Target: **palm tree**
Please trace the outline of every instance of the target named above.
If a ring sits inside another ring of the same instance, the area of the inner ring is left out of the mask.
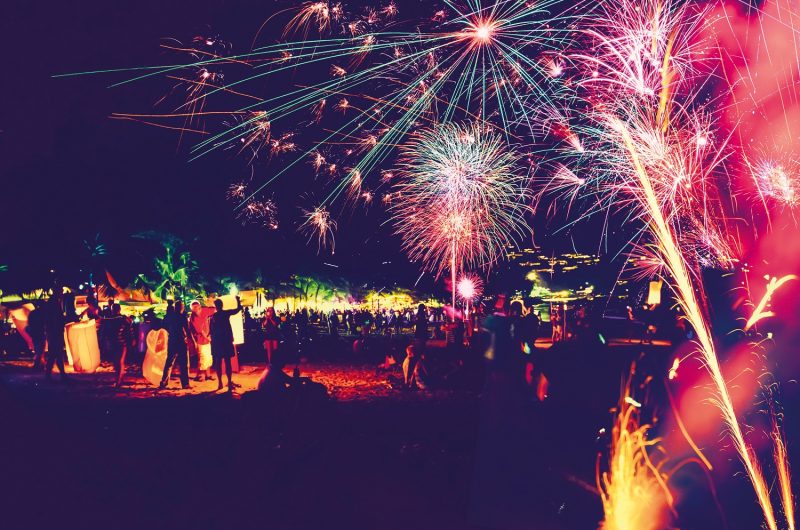
[[[311,294],[315,289],[318,289],[318,282],[313,278],[305,276],[294,276],[292,279],[293,284],[302,294],[303,299],[307,304]]]
[[[237,286],[237,287],[241,284],[232,277],[230,276],[223,276],[215,279],[214,286],[216,294],[226,294],[230,291],[232,286]]]
[[[188,294],[195,295],[202,294],[202,287],[196,276],[198,265],[187,250],[178,252],[172,244],[166,242],[162,244],[165,252],[164,258],[154,257],[154,268],[156,276],[156,280],[151,280],[140,274],[138,278],[141,282],[148,286],[153,293],[159,298],[182,297]]]
[[[0,264],[0,273],[7,272],[8,270],[8,265],[2,264]],[[3,295],[3,290],[4,289],[0,288],[0,297],[4,296]]]
[[[96,295],[93,281],[95,268],[101,256],[103,256],[107,253],[105,245],[100,242],[100,234],[96,233],[93,239],[89,240],[87,239],[83,241],[84,249],[88,257],[89,287]]]

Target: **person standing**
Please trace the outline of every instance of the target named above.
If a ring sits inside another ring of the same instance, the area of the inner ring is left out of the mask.
[[[484,320],[483,329],[489,336],[489,348],[485,355],[487,362],[483,389],[480,395],[480,407],[472,484],[472,495],[469,518],[476,527],[523,528],[537,513],[540,503],[535,502],[536,509],[532,509],[531,499],[537,497],[530,477],[546,469],[546,456],[541,456],[531,449],[534,445],[533,419],[531,415],[529,392],[521,368],[523,357],[518,339],[515,335],[521,311],[520,302],[507,303],[507,296],[500,294],[497,298],[493,313]]]
[[[352,310],[348,310],[345,317],[346,326],[348,333],[352,335],[355,331],[355,323],[353,314]]]
[[[376,311],[374,322],[375,326],[375,332],[380,334],[383,329],[385,321],[384,314],[382,310]]]
[[[525,303],[527,313],[522,317],[520,325],[521,329],[520,337],[523,343],[522,346],[524,354],[531,354],[535,348],[535,342],[539,335],[541,324],[539,317],[536,313],[533,301],[529,298]]]
[[[428,316],[426,310],[426,306],[423,304],[419,304],[414,325],[414,336],[415,342],[421,342],[420,346],[424,349],[425,344],[429,338],[428,323]]]
[[[393,322],[395,335],[399,336],[402,330],[403,316],[401,313],[396,310],[392,313],[394,314]]]
[[[242,310],[241,299],[237,296],[237,308],[232,310],[223,310],[223,301],[219,298],[214,301],[216,311],[210,318],[210,328],[211,344],[213,360],[218,380],[218,390],[222,390],[223,386],[222,373],[222,368],[223,360],[227,371],[228,385],[228,392],[232,392],[234,387],[232,379],[232,367],[231,360],[235,354],[233,342],[233,333],[230,321],[230,317]]]
[[[546,381],[538,366],[538,357],[535,344],[539,334],[540,326],[540,321],[538,316],[535,312],[534,304],[529,298],[525,304],[527,312],[519,321],[519,330],[517,333],[517,337],[520,342],[520,347],[522,352],[525,356],[525,376],[527,384],[532,388],[536,389],[537,396],[543,401],[546,390]]]
[[[280,338],[280,333],[279,324],[274,312],[274,308],[268,307],[265,312],[263,324],[265,335],[265,339],[263,344],[266,351],[267,359],[267,365],[272,363],[273,356],[278,347],[278,343]]]
[[[418,364],[423,360],[427,341],[429,337],[428,326],[428,316],[424,304],[419,304],[415,319],[414,330],[414,342],[406,349],[407,357],[403,364],[404,378],[406,388],[413,388],[419,386],[420,382],[418,376],[419,371]]]
[[[132,337],[132,325],[129,318],[121,314],[121,308],[119,304],[114,304],[110,309],[111,316],[104,319],[103,323],[106,336],[106,345],[108,349],[108,354],[114,364],[116,375],[117,373],[116,387],[121,387],[125,369],[125,361],[129,343]]]
[[[336,310],[332,310],[328,319],[330,335],[338,338],[339,334],[339,319],[338,314]]]
[[[62,381],[66,378],[64,362],[64,357],[66,356],[65,333],[65,327],[67,320],[65,312],[63,289],[59,284],[54,289],[53,293],[45,307],[45,316],[44,320],[45,334],[48,346],[46,360],[46,379],[51,381],[53,365],[57,365]]]
[[[88,319],[98,321],[101,316],[101,312],[96,296],[93,294],[89,294],[86,299],[87,308],[79,315],[82,319],[85,315]],[[110,311],[113,308],[109,307]]]
[[[45,357],[45,345],[46,341],[45,332],[45,308],[40,307],[36,307],[28,314],[28,325],[26,329],[32,340],[34,358],[33,369],[41,369],[46,364]]]
[[[564,328],[563,324],[564,316],[559,305],[557,304],[551,308],[551,314],[550,318],[552,326],[552,343],[555,343],[564,340]]]
[[[184,305],[182,301],[177,300],[172,309],[168,306],[168,310],[164,320],[164,327],[168,334],[168,353],[159,389],[163,389],[167,388],[172,369],[177,359],[180,370],[180,379],[182,388],[186,389],[190,388],[189,379],[189,361],[187,345],[187,341],[191,335],[188,324],[187,318],[184,312]]]
[[[108,318],[112,316],[112,311],[113,307],[115,304],[115,300],[114,298],[110,298],[107,303],[106,307],[101,310],[100,311],[99,317],[102,318]]]
[[[209,323],[209,318],[198,300],[191,303],[191,313],[189,321],[191,334],[198,356],[197,373],[196,381],[200,381],[213,380],[210,370],[213,362],[211,348],[211,341]]]
[[[449,338],[451,338],[451,350],[459,357],[464,345],[465,326],[462,316],[456,316]]]

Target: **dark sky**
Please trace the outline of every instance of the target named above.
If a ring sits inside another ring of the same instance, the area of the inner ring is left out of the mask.
[[[179,146],[176,132],[108,118],[112,112],[148,112],[170,86],[161,80],[107,88],[129,74],[52,78],[54,74],[162,63],[164,56],[158,45],[165,36],[187,41],[195,34],[213,31],[232,43],[234,51],[248,49],[259,26],[276,10],[297,3],[241,0],[195,0],[189,1],[133,0],[61,2],[6,0],[0,8],[0,31],[6,42],[0,87],[0,180],[4,229],[0,234],[0,264],[10,264],[14,277],[32,277],[49,268],[74,269],[81,265],[81,241],[98,233],[108,248],[108,264],[124,276],[147,266],[147,249],[129,235],[146,230],[172,232],[189,242],[206,275],[250,275],[259,267],[268,274],[325,270],[358,277],[382,267],[403,282],[413,282],[420,270],[401,256],[398,240],[383,223],[387,215],[379,207],[339,218],[335,256],[317,252],[316,244],[297,232],[298,204],[282,205],[281,228],[273,233],[257,226],[241,227],[224,195],[232,174],[245,172],[243,163],[226,153],[215,153],[195,162],[188,162],[187,145]],[[431,10],[430,3],[397,2],[409,17],[415,9]],[[562,247],[571,247],[570,236],[552,238]],[[304,193],[284,183],[282,193]],[[326,268],[323,262],[340,264],[340,270]],[[542,229],[535,240],[548,241]],[[270,168],[262,166],[256,170],[266,176]]]

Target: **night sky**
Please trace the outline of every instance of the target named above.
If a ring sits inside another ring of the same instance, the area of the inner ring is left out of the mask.
[[[46,3],[4,1],[0,21],[7,51],[3,63],[4,82],[0,86],[0,167],[2,171],[2,207],[5,229],[0,236],[0,263],[10,265],[9,275],[18,281],[35,282],[51,267],[72,271],[82,266],[82,241],[98,235],[107,248],[106,265],[124,280],[148,268],[154,248],[130,237],[134,233],[151,230],[173,233],[187,241],[205,276],[251,276],[256,269],[279,276],[294,272],[326,272],[360,279],[376,273],[409,284],[419,276],[419,266],[407,262],[380,206],[339,215],[335,257],[325,252],[317,254],[317,244],[296,231],[300,215],[298,202],[279,201],[281,228],[273,232],[258,226],[241,226],[224,194],[232,179],[249,171],[244,161],[227,152],[215,152],[198,161],[188,162],[191,139],[180,144],[176,132],[108,118],[114,112],[148,112],[171,86],[161,78],[108,89],[108,85],[132,76],[128,73],[53,79],[56,74],[164,63],[164,52],[159,47],[162,38],[174,37],[187,42],[196,34],[218,34],[233,44],[233,52],[247,50],[261,23],[276,11],[297,2],[203,0],[187,2],[145,0],[108,2]],[[536,242],[548,250],[598,250],[599,230],[582,230],[580,242],[564,232],[551,237],[540,219],[535,222]],[[301,194],[306,191],[291,174],[272,190],[279,198]],[[402,17],[433,10],[430,3],[399,2]],[[267,178],[272,170],[270,164],[256,164],[255,178]],[[268,26],[274,33],[282,28],[282,22]],[[328,267],[325,262],[339,265],[339,270]],[[269,28],[261,36],[270,41]],[[307,164],[297,171],[310,173]]]

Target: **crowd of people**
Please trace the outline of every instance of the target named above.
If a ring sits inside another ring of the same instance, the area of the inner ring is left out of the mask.
[[[67,301],[62,288],[57,286],[45,304],[29,312],[26,332],[31,338],[35,369],[44,368],[46,379],[50,380],[56,367],[62,379],[66,379],[65,363],[66,353],[65,329],[68,324],[84,319],[95,321],[99,346],[102,357],[113,363],[116,375],[116,386],[122,386],[125,370],[125,364],[128,353],[143,338],[136,335],[132,319],[122,314],[120,304],[111,299],[102,309],[94,296],[88,296],[86,309],[79,314],[75,313],[73,302]],[[198,301],[191,302],[191,315],[186,314],[183,301],[169,301],[163,319],[157,319],[152,311],[146,315],[147,329],[165,328],[168,337],[167,352],[160,389],[167,388],[173,367],[178,364],[182,388],[189,388],[189,348],[198,355],[196,380],[203,381],[213,379],[209,371],[213,362],[219,381],[219,389],[222,389],[222,367],[224,363],[229,390],[233,390],[231,360],[235,352],[230,316],[241,310],[241,304],[234,310],[223,310],[221,299],[216,299],[216,312],[206,312]]]
[[[241,311],[249,353],[257,343],[267,365],[264,388],[276,388],[283,379],[277,367],[300,357],[299,350],[306,344],[320,336],[328,335],[328,343],[314,343],[317,349],[347,345],[346,335],[353,339],[352,352],[359,353],[370,343],[386,350],[384,366],[402,366],[402,387],[408,389],[428,388],[437,379],[436,374],[457,372],[468,364],[468,356],[484,358],[491,366],[507,368],[520,375],[542,400],[547,395],[546,379],[538,368],[536,340],[546,334],[533,299],[509,301],[500,295],[493,310],[478,304],[469,315],[439,307],[393,308],[335,310],[327,312],[306,308],[290,311],[276,311],[275,307],[267,307],[262,314],[253,315],[250,308],[243,308],[239,299],[235,308],[225,310],[221,298],[214,299],[214,307],[208,307],[198,300],[189,301],[188,310],[183,300],[167,301],[165,314],[160,319],[152,309],[145,312],[137,324],[122,313],[120,304],[111,299],[102,307],[92,295],[88,296],[85,309],[78,315],[73,309],[75,303],[66,299],[62,289],[56,288],[48,301],[29,313],[27,331],[33,341],[34,367],[44,370],[47,380],[52,379],[55,368],[65,378],[65,326],[72,321],[91,318],[96,324],[101,357],[114,365],[117,386],[123,385],[127,356],[132,350],[144,354],[147,332],[162,329],[167,331],[166,354],[159,389],[168,388],[174,369],[178,372],[181,388],[190,389],[193,369],[195,382],[216,381],[218,390],[232,391],[237,385],[233,382],[234,361],[238,354],[229,317]],[[556,304],[550,307],[550,332],[546,333],[554,344],[564,341],[574,341],[598,326],[588,305],[577,305],[568,311],[566,306]],[[444,350],[451,354],[430,359],[432,339],[440,341],[435,347],[437,352]],[[656,326],[648,322],[645,330],[650,334]],[[441,369],[434,364],[448,364]]]
[[[236,309],[224,310],[221,298],[214,299],[214,307],[207,307],[198,300],[189,301],[188,306],[181,300],[167,300],[165,313],[160,318],[152,308],[144,312],[136,321],[122,313],[122,306],[112,298],[101,305],[93,294],[87,295],[85,309],[78,314],[74,309],[76,300],[60,286],[56,286],[46,303],[37,305],[28,315],[27,334],[31,337],[35,369],[43,369],[47,379],[51,380],[56,369],[62,380],[66,380],[65,361],[68,355],[64,329],[72,322],[91,320],[95,322],[101,358],[113,364],[116,378],[116,386],[122,386],[125,379],[126,364],[131,352],[145,353],[148,333],[160,329],[166,330],[166,353],[159,390],[169,386],[173,371],[179,376],[181,388],[190,389],[192,374],[197,382],[217,381],[218,389],[234,390],[232,361],[237,354],[230,319],[233,314],[243,311],[244,330],[250,342],[255,338],[263,348],[264,359],[274,378],[279,377],[274,367],[298,356],[299,344],[313,336],[324,334],[339,342],[349,336],[355,339],[353,350],[362,346],[367,337],[378,336],[392,340],[413,335],[413,341],[406,350],[409,358],[404,364],[406,387],[423,386],[422,370],[426,339],[440,336],[448,319],[442,308],[394,309],[389,308],[333,310],[328,313],[307,308],[278,312],[270,306],[261,314],[254,316],[249,308],[243,308],[239,299]],[[448,340],[464,344],[465,324],[460,320],[448,331]],[[275,388],[274,383],[264,387]]]
[[[342,310],[336,309],[326,312],[305,308],[294,311],[286,311],[278,315],[271,306],[265,311],[272,311],[272,318],[282,322],[294,325],[302,336],[307,330],[309,325],[315,325],[324,329],[332,336],[368,334],[375,333],[386,335],[394,335],[399,334],[416,325],[417,316],[414,308],[410,307],[398,309],[389,308],[365,309],[348,309]],[[431,325],[442,324],[448,319],[443,308],[429,308],[426,312],[426,317]]]

